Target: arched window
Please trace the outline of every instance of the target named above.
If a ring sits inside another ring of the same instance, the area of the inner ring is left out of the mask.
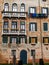
[[[18,8],[16,3],[15,2],[12,6],[12,11],[13,11],[17,12]]]
[[[25,4],[22,3],[21,6],[21,12],[24,12],[25,10]]]
[[[6,3],[4,5],[4,11],[9,11],[9,5],[10,4]]]

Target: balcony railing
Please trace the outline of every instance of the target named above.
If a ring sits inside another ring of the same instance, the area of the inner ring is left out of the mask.
[[[3,17],[7,17],[12,18],[10,17],[14,18],[13,17],[19,18],[23,17],[26,18],[26,12],[15,12],[7,11],[9,12],[5,11],[7,12],[3,11],[2,14],[3,12]]]
[[[29,17],[34,18],[44,18],[48,17],[48,14],[47,14],[39,13],[41,14],[33,13],[35,14],[29,13]]]
[[[18,29],[11,29],[9,30],[5,29],[7,30],[3,29],[2,34],[10,35],[13,34],[15,35],[16,34],[20,35],[18,34],[25,34],[26,36],[26,30],[24,31],[21,30],[20,32]]]

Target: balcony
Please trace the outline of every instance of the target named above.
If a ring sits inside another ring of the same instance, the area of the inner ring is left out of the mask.
[[[34,18],[47,18],[49,16],[46,14],[41,14],[43,13],[38,14],[34,13],[35,14],[29,13],[29,17]]]
[[[7,12],[4,11],[2,12],[3,18],[26,18],[26,12],[18,12],[6,11]]]
[[[24,31],[20,30],[20,31],[17,29],[13,29],[7,30],[9,29],[3,29],[2,34],[3,35],[26,35],[26,31],[22,30]]]
[[[21,29],[19,33],[20,34],[25,34],[26,36],[26,30],[25,29]]]

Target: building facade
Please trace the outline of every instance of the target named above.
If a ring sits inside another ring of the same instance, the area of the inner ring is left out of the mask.
[[[25,64],[28,63],[32,63],[34,58],[35,58],[35,62],[38,62],[40,58],[43,58],[45,62],[49,62],[49,1],[47,0],[0,0],[0,57],[1,55],[0,63],[12,63],[13,55],[17,56],[16,57],[16,62],[20,61],[18,60],[23,60],[24,65]]]

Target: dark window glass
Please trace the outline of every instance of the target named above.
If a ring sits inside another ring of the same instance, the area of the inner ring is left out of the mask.
[[[3,36],[3,40],[2,38],[3,42],[4,43],[8,43],[8,37],[7,36]]]
[[[43,27],[44,31],[48,31],[48,23],[43,23]]]
[[[35,50],[31,50],[31,56],[34,56],[35,58]]]
[[[45,0],[41,0],[45,2],[47,1]]]

